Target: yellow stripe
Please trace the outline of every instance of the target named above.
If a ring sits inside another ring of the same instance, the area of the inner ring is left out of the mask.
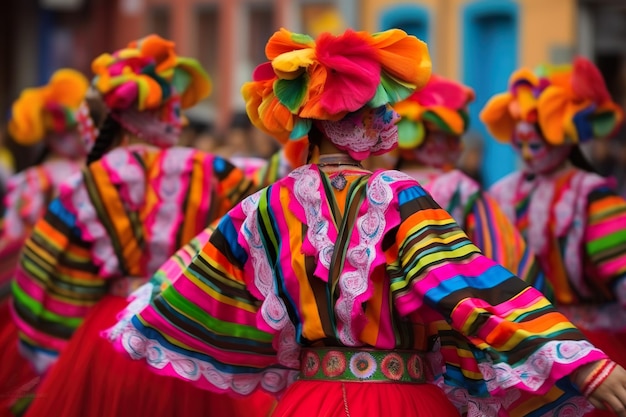
[[[198,210],[202,201],[207,198],[206,194],[208,190],[204,188],[205,174],[203,170],[203,155],[198,152],[194,152],[191,163],[192,167],[191,173],[188,177],[189,183],[189,190],[187,198],[187,205],[185,215],[182,226],[181,242],[188,242],[196,236],[199,228],[205,228],[205,224],[197,225]],[[211,201],[212,204],[217,202]]]
[[[109,174],[101,163],[95,163],[90,166],[93,181],[99,191],[101,198],[101,203],[104,207],[122,247],[122,255],[129,274],[135,276],[142,276],[141,261],[142,251],[139,244],[134,235],[132,223],[126,213],[124,204],[120,198],[117,188],[109,181]]]
[[[251,313],[255,313],[258,311],[258,307],[245,302],[234,299],[223,294],[215,290],[200,280],[190,273],[185,273],[185,277],[194,284],[197,288],[205,294],[221,303],[235,307],[247,311]]]

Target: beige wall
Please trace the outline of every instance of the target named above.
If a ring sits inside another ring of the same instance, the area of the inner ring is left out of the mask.
[[[521,54],[520,59],[520,65],[533,67],[550,61],[553,48],[561,48],[572,51],[576,44],[577,4],[576,0],[522,0],[520,4],[521,20],[520,24],[522,44],[520,50]]]
[[[533,67],[541,63],[547,62],[554,56],[567,56],[567,52],[574,50],[576,43],[577,0],[519,0],[519,30],[518,61],[520,65]],[[431,19],[430,25],[432,42],[431,53],[435,70],[442,75],[456,79],[461,78],[462,35],[461,20],[463,6],[476,0],[415,0],[411,1],[381,0],[362,0],[361,24],[364,30],[373,31],[379,29],[379,15],[395,5],[408,4],[417,4],[428,8]],[[563,53],[550,53],[556,49]]]

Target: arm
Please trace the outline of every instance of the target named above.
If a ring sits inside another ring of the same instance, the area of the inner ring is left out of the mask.
[[[624,290],[626,283],[626,226],[626,201],[615,193],[609,188],[600,188],[590,193],[587,200],[587,226],[584,232],[584,245],[586,254],[589,260],[588,267],[592,275],[596,279],[595,283],[606,299],[617,300],[626,308],[626,294]]]
[[[37,223],[31,236],[27,239],[20,261],[13,285],[14,316],[23,349],[40,373],[44,372],[54,361],[90,309],[107,291],[106,282],[98,276],[98,271],[92,262],[91,251],[91,244],[84,240],[75,225],[76,218],[67,207],[63,205],[59,199],[54,199],[50,205],[44,217]]]
[[[247,199],[228,213],[221,221],[208,242],[190,264],[184,267],[179,277],[123,328],[113,335],[115,346],[136,359],[145,358],[156,372],[185,379],[204,389],[219,392],[233,392],[246,395],[259,387],[275,394],[283,391],[295,373],[279,356],[280,338],[276,331],[260,325],[263,301],[252,295],[248,288],[244,270],[252,267],[251,253],[244,237],[246,227],[253,227],[256,213],[245,214],[242,208],[246,203],[259,204],[256,195]],[[163,353],[156,358],[149,354],[156,351]],[[189,366],[177,366],[182,362]]]
[[[463,388],[468,402],[481,412],[486,407],[513,410],[536,397],[536,406],[556,400],[572,402],[583,408],[585,403],[575,399],[577,394],[566,377],[583,365],[607,358],[604,354],[589,344],[578,330],[559,313],[541,294],[508,271],[482,255],[455,223],[427,194],[405,189],[399,196],[402,222],[396,233],[397,262],[391,267],[392,287],[396,308],[404,316],[418,312],[441,317],[439,330],[444,364],[441,386],[450,393]]]

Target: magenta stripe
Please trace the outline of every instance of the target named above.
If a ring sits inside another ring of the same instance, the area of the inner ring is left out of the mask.
[[[52,296],[44,289],[38,286],[36,281],[30,279],[21,268],[16,271],[15,278],[16,282],[25,293],[35,300],[42,303],[42,307],[46,310],[59,315],[67,317],[82,317],[89,311],[91,307],[85,306],[77,306],[67,302],[62,301]]]
[[[531,288],[529,288],[517,296],[496,306],[493,306],[483,300],[475,298],[471,298],[470,300],[465,300],[455,308],[455,316],[457,312],[466,318],[478,308],[486,309],[492,313],[502,317],[505,317],[516,311],[525,310],[532,310],[535,305],[544,299],[541,293]]]
[[[258,353],[237,351],[224,351],[212,347],[204,341],[199,340],[195,337],[191,336],[171,325],[168,321],[163,319],[151,306],[142,311],[140,315],[150,328],[158,329],[159,333],[166,335],[178,342],[187,346],[185,349],[190,349],[210,356],[221,362],[229,364],[248,364],[257,367],[263,367],[272,365],[276,362],[276,358],[258,355]]]
[[[55,338],[45,333],[43,333],[32,327],[21,319],[12,306],[11,308],[12,317],[15,323],[16,327],[37,345],[45,347],[45,348],[55,350],[60,352],[67,345],[68,341]]]
[[[626,215],[620,212],[620,215],[616,215],[608,219],[606,218],[602,219],[600,223],[590,224],[587,226],[586,236],[588,236],[587,241],[592,241],[611,234],[615,233],[616,230],[621,230],[626,223]]]
[[[174,285],[175,289],[190,302],[202,309],[208,314],[217,319],[244,325],[256,327],[256,312],[252,313],[240,308],[223,303],[207,294],[194,283],[186,278],[178,279]]]

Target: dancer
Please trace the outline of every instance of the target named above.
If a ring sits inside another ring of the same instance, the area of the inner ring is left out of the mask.
[[[224,213],[249,191],[250,183],[239,170],[222,158],[190,148],[175,147],[182,127],[181,108],[188,108],[208,95],[211,86],[207,75],[195,60],[176,55],[173,43],[154,35],[133,42],[112,54],[104,54],[93,61],[94,85],[109,111],[88,161],[88,168],[65,183],[26,243],[13,287],[15,319],[20,331],[21,348],[45,378],[25,416],[47,415],[52,409],[57,416],[148,416],[241,415],[262,415],[272,405],[261,396],[240,401],[200,391],[183,382],[157,376],[138,364],[117,354],[99,333],[114,323],[117,315],[127,304],[126,297],[136,288],[147,281],[174,252]]]
[[[589,404],[571,384],[571,377],[593,404],[623,410],[626,403],[626,372],[595,347],[536,290],[479,252],[449,215],[413,179],[397,171],[366,172],[358,162],[372,154],[389,151],[397,145],[397,116],[389,106],[427,84],[431,66],[426,44],[398,29],[371,35],[349,30],[339,36],[324,33],[316,39],[282,29],[271,37],[265,51],[270,62],[257,67],[253,81],[242,88],[252,123],[281,139],[306,137],[318,148],[317,163],[295,169],[287,177],[243,200],[221,220],[207,244],[171,286],[129,321],[112,329],[109,335],[122,353],[145,361],[155,372],[176,377],[208,390],[244,394],[264,390],[280,396],[272,416],[457,416],[459,412],[471,415],[544,415],[552,409],[573,416]]]
[[[89,82],[81,73],[72,69],[61,69],[54,72],[47,85],[25,89],[13,104],[8,126],[8,132],[15,143],[30,147],[40,146],[39,163],[12,176],[8,180],[3,202],[4,212],[0,222],[0,353],[3,361],[0,371],[0,416],[19,411],[25,398],[33,392],[39,380],[37,375],[26,360],[17,352],[17,329],[10,317],[10,284],[15,272],[21,249],[35,224],[43,215],[48,204],[57,193],[62,182],[82,168],[86,156],[95,140],[96,132],[86,101]]]
[[[474,244],[488,257],[494,260],[551,298],[550,288],[534,256],[512,222],[506,216],[495,201],[477,182],[455,167],[462,150],[461,136],[466,132],[469,122],[467,107],[474,99],[474,92],[470,88],[440,76],[433,74],[425,87],[393,106],[402,119],[398,122],[398,160],[395,168],[408,174],[419,182],[442,208],[448,211]]]
[[[579,144],[595,139],[612,136],[623,121],[623,111],[611,99],[599,70],[587,59],[577,58],[569,68],[542,67],[537,73],[523,68],[512,74],[508,91],[493,97],[481,112],[481,119],[495,138],[512,145],[524,161],[524,167],[495,184],[491,191],[509,217],[523,233],[552,283],[558,307],[597,346],[602,348],[615,361],[626,367],[626,201],[616,194],[614,180],[597,175],[580,150]]]

